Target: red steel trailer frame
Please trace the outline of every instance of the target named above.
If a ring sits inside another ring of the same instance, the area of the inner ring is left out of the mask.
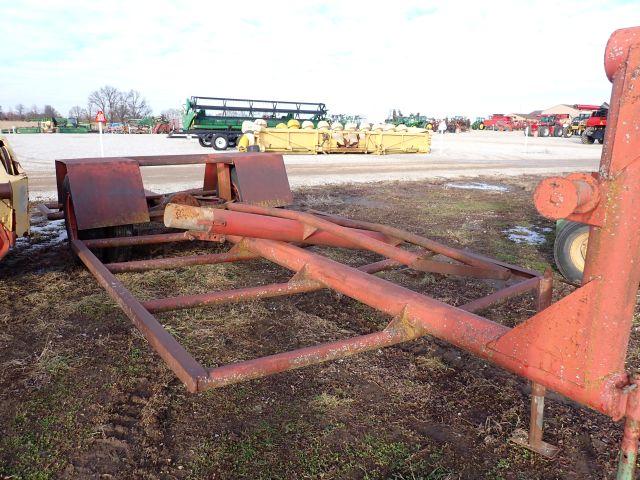
[[[640,431],[640,376],[625,372],[625,360],[640,276],[640,230],[638,226],[640,191],[640,27],[615,31],[605,50],[605,69],[613,84],[609,122],[599,172],[546,179],[537,188],[534,196],[537,209],[548,218],[566,218],[591,225],[589,245],[582,287],[552,304],[552,277],[450,247],[400,229],[323,214],[276,208],[290,204],[292,199],[281,156],[268,154],[231,154],[67,160],[57,162],[59,201],[65,211],[73,251],[191,392],[220,387],[415,339],[427,335],[437,337],[533,382],[530,433],[526,446],[544,455],[553,456],[557,449],[542,440],[542,418],[546,387],[625,424],[618,469],[618,479],[633,479]],[[156,312],[301,293],[330,288],[388,314],[391,321],[382,331],[213,368],[201,366],[152,315]],[[121,272],[249,260],[265,258],[294,272],[289,282],[139,302],[116,277]],[[373,275],[380,271],[401,266],[425,272],[503,280],[505,288],[456,308]],[[104,264],[90,249],[195,240],[232,243],[227,253]],[[165,197],[143,190],[140,166],[205,163],[204,188]],[[529,290],[537,293],[539,312],[511,329],[474,313]],[[186,230],[179,233],[91,239],[82,233],[110,226],[143,223],[162,216],[167,227]],[[353,268],[306,249],[303,245],[320,245],[367,250],[383,256],[384,261]]]

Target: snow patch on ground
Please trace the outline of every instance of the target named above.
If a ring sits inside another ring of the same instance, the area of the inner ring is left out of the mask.
[[[446,189],[447,188],[467,189],[478,190],[493,191],[500,192],[504,192],[509,191],[509,188],[505,186],[488,184],[479,182],[471,182],[467,183],[449,183],[445,184]]]
[[[538,229],[521,226],[516,226],[502,231],[507,235],[508,239],[516,243],[524,243],[532,245],[541,245],[546,242],[546,238],[544,234],[549,232],[553,229],[547,228]]]
[[[41,225],[34,225],[30,227],[30,237],[24,237],[16,239],[16,248],[20,251],[31,250],[35,251],[56,246],[67,240],[67,234],[64,220],[54,220]]]

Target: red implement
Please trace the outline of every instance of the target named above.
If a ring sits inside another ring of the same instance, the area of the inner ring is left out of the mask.
[[[615,419],[626,419],[617,478],[627,480],[633,479],[640,426],[639,380],[625,372],[625,360],[640,276],[640,238],[638,206],[640,202],[640,95],[640,27],[615,32],[605,53],[607,73],[613,82],[608,127],[599,172],[548,179],[540,183],[534,197],[539,211],[550,218],[580,219],[592,225],[582,287],[552,304],[552,277],[457,249],[400,229],[328,215],[272,207],[291,202],[292,197],[280,155],[241,154],[182,157],[175,163],[206,163],[204,189],[173,197],[184,201],[181,205],[162,200],[159,195],[147,193],[145,197],[152,218],[163,215],[166,226],[186,230],[183,234],[170,233],[127,239],[109,238],[85,240],[70,234],[74,251],[172,370],[194,392],[253,379],[407,341],[430,334],[533,382],[530,435],[520,443],[544,455],[553,456],[557,449],[541,440],[545,389],[551,389]],[[213,368],[205,368],[190,356],[153,316],[154,312],[305,293],[324,288],[335,290],[389,315],[389,323],[382,331]],[[290,281],[262,286],[139,302],[117,279],[113,273],[235,261],[250,261],[256,258],[266,259],[293,271]],[[455,307],[377,277],[373,273],[397,266],[442,274],[507,280],[511,282],[486,297]],[[229,252],[169,259],[142,260],[104,265],[89,249],[183,241],[232,242]],[[505,299],[533,290],[537,293],[539,311],[512,329],[475,313]],[[360,249],[380,255],[386,260],[357,268],[331,260],[319,248],[303,249],[304,244]],[[60,203],[75,206],[93,197],[72,187],[61,194]],[[139,166],[173,163],[169,157],[130,159]],[[79,225],[73,209],[68,208],[68,225]],[[82,212],[90,212],[92,205],[82,205]]]

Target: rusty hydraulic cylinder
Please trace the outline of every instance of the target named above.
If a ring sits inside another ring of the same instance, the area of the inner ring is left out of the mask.
[[[357,244],[328,232],[316,231],[307,228],[299,222],[291,220],[211,208],[195,207],[177,204],[169,204],[165,207],[164,216],[165,227],[213,232],[224,235],[233,235],[266,238],[267,239],[346,248],[359,248]],[[365,236],[384,243],[394,241],[379,233],[374,232],[360,231]]]
[[[402,263],[414,269],[429,272],[467,276],[471,277],[505,279],[509,278],[510,274],[508,270],[493,266],[479,266],[457,265],[425,259],[424,255],[408,251],[393,245],[387,244],[364,233],[377,233],[369,231],[360,231],[338,225],[329,221],[306,213],[289,210],[271,208],[245,204],[229,203],[226,207],[235,212],[253,213],[266,218],[273,217],[293,220],[301,223],[310,228],[334,235],[352,243],[359,248],[371,251]]]
[[[566,177],[550,177],[543,180],[539,183],[534,193],[534,202],[539,212],[546,217],[552,219],[563,219],[575,213],[585,213],[594,209],[600,200],[600,196],[598,184],[592,176],[585,174],[573,174]]]

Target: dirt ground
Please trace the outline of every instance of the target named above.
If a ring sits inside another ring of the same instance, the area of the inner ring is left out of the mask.
[[[431,178],[447,178],[492,175],[552,174],[564,172],[597,170],[602,149],[602,145],[582,145],[579,138],[527,138],[520,132],[471,131],[467,133],[432,135],[432,153],[426,154],[363,155],[359,154],[307,155],[285,155],[284,159],[291,186],[298,187],[314,185],[380,181],[410,181]],[[31,134],[8,135],[9,142],[30,178],[30,190],[33,199],[53,197],[55,189],[54,160],[64,158],[96,157],[100,155],[98,136],[93,134]],[[200,147],[196,139],[168,138],[163,135],[104,135],[105,156],[116,156],[208,153],[214,150]],[[201,165],[172,167],[151,167],[143,169],[144,184],[154,191],[165,192],[201,186],[203,170]]]
[[[0,478],[288,479],[613,479],[621,425],[550,392],[547,402],[545,439],[561,448],[558,460],[547,460],[509,442],[510,436],[528,426],[529,388],[526,382],[430,337],[341,360],[194,395],[189,394],[85,269],[76,264],[56,229],[39,228],[33,238],[34,246],[20,246],[0,266]],[[442,181],[393,182],[307,188],[294,192],[297,205],[394,225],[447,243],[540,270],[552,263],[553,224],[536,214],[530,193],[538,178],[530,177],[482,178],[483,183],[503,189],[467,189]],[[323,291],[312,294],[159,314],[161,322],[203,365],[214,366],[378,330],[389,321],[385,316],[342,295]],[[140,299],[284,281],[291,274],[265,261],[118,275]],[[401,270],[382,273],[383,277],[456,306],[491,291],[493,287],[483,282]],[[533,298],[525,296],[480,313],[510,326],[534,312]],[[504,231],[517,226],[526,227],[544,237],[540,245],[514,243]],[[137,254],[141,257],[221,250],[225,247],[198,244]],[[323,250],[327,255],[353,265],[374,261],[378,257],[349,251]],[[638,327],[633,329],[629,367],[638,367]],[[557,280],[555,296],[567,295],[573,288]]]

